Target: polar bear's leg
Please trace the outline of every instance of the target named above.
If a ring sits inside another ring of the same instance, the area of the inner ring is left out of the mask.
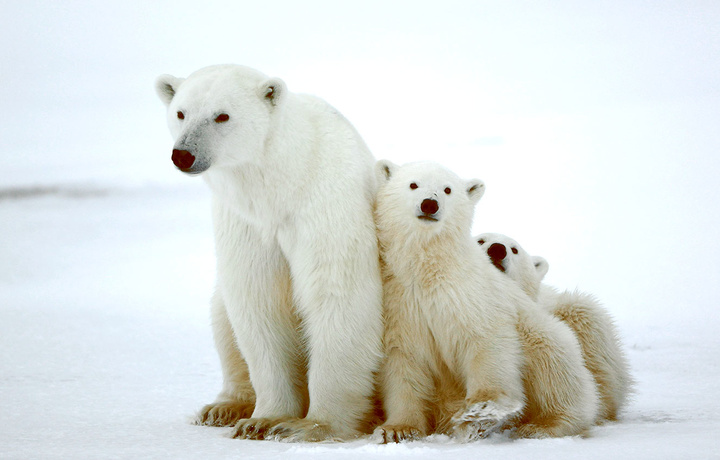
[[[235,340],[246,362],[256,399],[252,417],[258,419],[282,419],[302,417],[306,406],[305,382],[302,347],[297,318],[293,310],[290,275],[287,263],[276,244],[263,238],[257,230],[240,221],[232,221],[227,213],[222,215],[215,208],[216,246],[220,292],[225,303],[228,319],[233,329]],[[226,345],[227,341],[221,340],[220,345]]]
[[[325,267],[325,273],[314,273],[307,279],[301,275],[297,278],[299,282],[298,297],[303,317],[309,352],[308,383],[310,403],[307,419],[327,424],[340,436],[356,434],[360,422],[371,412],[371,398],[375,385],[374,376],[378,369],[382,353],[381,340],[382,332],[381,293],[379,273],[376,280],[366,274],[359,276],[349,273],[355,261],[348,261],[348,267],[337,263]],[[346,278],[339,283],[337,278]]]
[[[434,385],[431,366],[433,360],[427,355],[431,347],[427,325],[423,324],[418,312],[414,312],[402,301],[404,288],[393,278],[388,278],[384,284],[385,322],[384,344],[386,356],[380,370],[380,389],[386,420],[384,424],[376,429],[374,433],[376,440],[382,443],[398,442],[416,439],[427,434],[429,405],[434,396]]]
[[[391,443],[417,439],[428,434],[428,416],[433,380],[427,373],[428,368],[422,368],[417,356],[413,356],[413,349],[409,347],[402,349],[395,347],[388,347],[387,356],[381,372],[381,391],[385,413],[387,418],[383,425],[375,429],[374,436],[379,443]]]
[[[310,228],[300,229],[284,239],[292,272],[294,294],[303,323],[303,330],[308,349],[308,385],[310,404],[306,419],[283,424],[273,431],[277,436],[291,440],[319,440],[337,437],[345,438],[357,435],[361,423],[371,412],[371,397],[375,388],[375,374],[378,369],[382,354],[382,290],[373,219],[369,216],[360,228],[362,234],[349,228],[337,229],[337,223],[328,218],[327,231],[319,231],[316,220]]]
[[[465,408],[457,412],[453,418],[455,426],[455,435],[460,438],[469,439],[485,436],[512,418],[519,416],[525,402],[522,380],[522,355],[517,334],[513,326],[494,329],[493,334],[483,346],[468,346],[465,368],[466,392]]]
[[[213,335],[220,360],[223,376],[223,388],[214,402],[205,406],[199,413],[196,420],[197,424],[213,426],[225,426],[234,425],[238,420],[249,417],[253,413],[255,402],[255,394],[250,381],[247,365],[238,348],[221,293],[218,288],[214,294],[211,303],[211,308]]]

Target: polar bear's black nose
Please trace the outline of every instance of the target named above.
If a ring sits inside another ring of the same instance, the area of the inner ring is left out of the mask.
[[[488,248],[487,252],[490,258],[495,261],[501,261],[507,256],[507,252],[506,247],[502,244],[498,243],[494,243]]]
[[[437,201],[432,199],[424,199],[421,204],[421,211],[426,214],[434,214],[438,212],[439,206]]]
[[[173,149],[172,156],[172,160],[176,167],[182,170],[186,170],[193,166],[196,157],[186,150]]]

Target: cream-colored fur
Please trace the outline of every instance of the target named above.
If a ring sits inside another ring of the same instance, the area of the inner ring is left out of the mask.
[[[463,181],[446,169],[431,163],[414,163],[399,167],[387,161],[381,161],[375,166],[380,182],[375,214],[381,251],[384,294],[386,360],[381,369],[381,394],[387,419],[374,433],[382,442],[396,442],[436,432],[447,433],[462,439],[475,439],[501,427],[518,425],[519,436],[558,436],[582,433],[594,420],[597,403],[591,377],[583,367],[577,342],[568,329],[549,315],[542,313],[517,285],[492,267],[470,235],[474,205],[484,193],[482,181]],[[577,380],[586,384],[575,391]],[[566,379],[574,383],[562,386]]]
[[[224,386],[214,403],[204,407],[198,417],[199,424],[235,425],[234,436],[252,439],[317,440],[353,437],[359,434],[372,407],[375,377],[382,355],[382,293],[375,227],[372,212],[375,195],[374,159],[355,129],[334,109],[321,99],[288,91],[283,81],[242,66],[225,65],[203,68],[185,79],[165,75],[158,78],[156,86],[159,96],[168,107],[168,123],[175,142],[172,160],[182,172],[202,175],[213,192],[213,216],[217,261],[217,289],[212,305],[214,336],[223,370]]]
[[[599,406],[599,399],[596,385],[589,371],[584,365],[581,349],[577,339],[568,326],[536,306],[523,303],[519,308],[519,315],[517,326],[525,359],[525,366],[523,376],[524,387],[528,403],[517,425],[516,437],[559,437],[573,435],[584,435],[596,419]]]
[[[591,295],[577,291],[567,291],[561,292],[541,283],[550,266],[544,258],[537,256],[530,256],[516,241],[504,235],[493,233],[485,233],[474,237],[486,252],[494,244],[504,245],[507,256],[501,260],[495,257],[494,263],[502,271],[518,283],[544,309],[567,324],[575,333],[581,346],[585,364],[592,374],[597,384],[601,403],[597,421],[617,419],[620,412],[626,404],[632,389],[633,381],[630,375],[628,362],[623,350],[616,327],[608,311]]]

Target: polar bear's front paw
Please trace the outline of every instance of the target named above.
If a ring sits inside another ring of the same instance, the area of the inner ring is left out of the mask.
[[[390,443],[399,443],[405,441],[409,441],[418,440],[424,436],[424,433],[419,429],[415,427],[407,425],[383,425],[375,429],[372,438],[379,443],[385,444]]]
[[[452,418],[454,435],[455,437],[467,440],[486,437],[491,433],[497,430],[504,425],[506,421],[518,415],[523,406],[521,402],[515,403],[508,401],[499,402],[490,400],[469,404],[466,408],[456,413]]]
[[[270,431],[271,435],[276,439],[287,442],[309,442],[340,441],[339,434],[328,424],[308,419],[291,419],[278,424]]]
[[[230,437],[256,440],[275,439],[275,436],[271,432],[275,427],[283,421],[283,419],[259,418],[247,418],[237,422]]]
[[[321,423],[306,419],[277,419],[253,418],[249,419],[241,420],[237,423],[231,436],[235,438],[239,438],[261,440],[273,440],[287,442],[310,442],[333,441],[339,440],[338,436],[328,424]]]
[[[254,409],[254,403],[236,401],[226,401],[222,402],[218,402],[206,405],[199,411],[195,419],[195,424],[200,425],[221,427],[234,425],[240,420],[250,417]]]

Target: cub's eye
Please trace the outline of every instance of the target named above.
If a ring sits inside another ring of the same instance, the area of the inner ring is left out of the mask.
[[[444,190],[444,191],[447,195],[451,194],[451,188],[447,187]]]
[[[229,115],[224,113],[217,116],[214,121],[217,123],[220,123],[225,122],[229,120]]]
[[[410,184],[410,189],[414,190],[418,188],[418,185],[414,182]]]
[[[518,254],[518,249],[514,247],[512,248],[511,249],[512,253],[514,254]]]
[[[183,120],[185,117],[183,112],[179,111],[177,113],[177,118]]]
[[[477,241],[479,242],[478,243],[481,245],[483,245],[485,242],[485,240],[481,239]]]

